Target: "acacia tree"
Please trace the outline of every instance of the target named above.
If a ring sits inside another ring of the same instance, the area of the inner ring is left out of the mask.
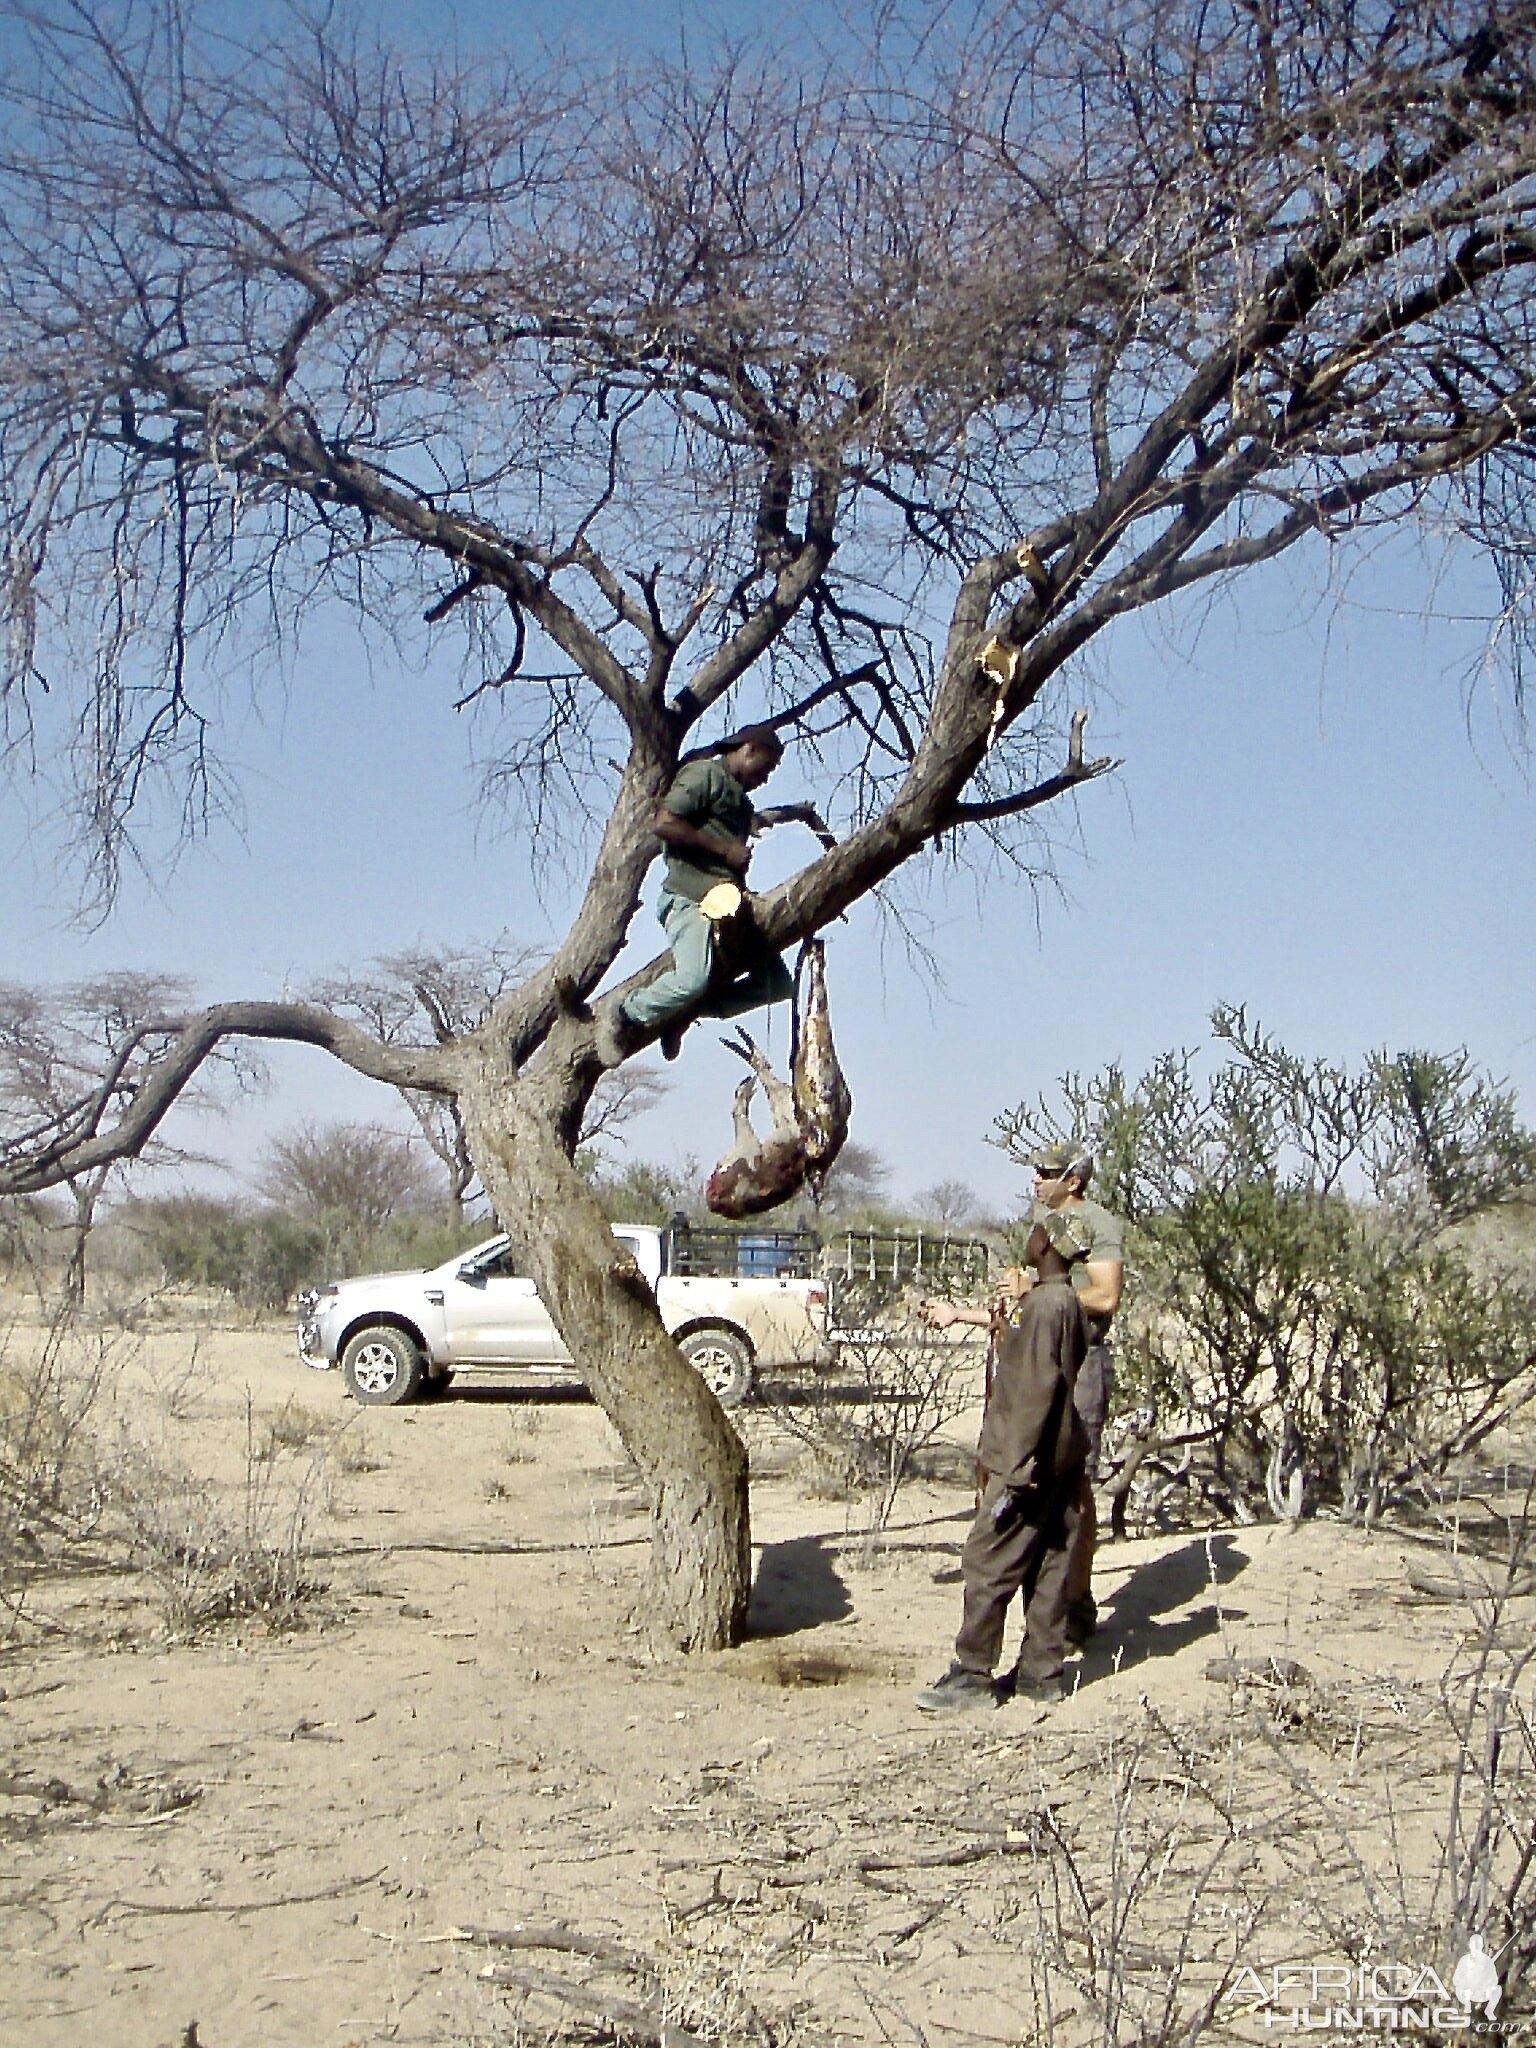
[[[585,815],[596,841],[566,937],[476,1028],[426,1047],[395,1045],[321,1004],[240,1001],[162,1019],[137,1042],[133,1095],[87,1093],[65,1128],[8,1152],[1,1187],[34,1190],[141,1145],[209,1051],[233,1033],[309,1041],[384,1082],[454,1098],[487,1193],[529,1250],[545,1300],[650,1488],[659,1615],[678,1642],[719,1644],[741,1628],[749,1567],[745,1455],[710,1396],[683,1366],[570,1157],[602,1064],[590,1004],[624,944],[656,846],[648,821],[686,746],[764,716],[819,756],[841,840],[754,906],[775,945],[811,934],[946,836],[969,832],[1025,859],[1029,815],[1098,770],[1075,745],[1051,773],[1052,681],[1122,616],[1279,555],[1433,509],[1491,547],[1516,599],[1532,424],[1532,9],[1503,0],[1073,0],[964,16],[924,8],[809,57],[738,52],[599,75],[559,63],[416,67],[302,16],[248,49],[199,33],[173,0],[59,0],[9,64],[0,170],[0,437],[13,730],[47,680],[73,692],[96,877],[107,886],[136,805],[165,776],[197,817],[218,800],[211,675],[241,633],[294,630],[316,602],[342,601],[395,637],[416,609],[429,636],[459,635],[475,691],[504,700],[503,781],[535,825]]]
[[[257,1189],[275,1208],[288,1209],[315,1221],[328,1216],[343,1217],[366,1233],[376,1233],[402,1212],[442,1211],[442,1179],[412,1137],[380,1126],[333,1120],[320,1124],[305,1122],[269,1140],[256,1181]]]
[[[73,1115],[82,1101],[94,1101],[104,1084],[111,1092],[113,1067],[121,1056],[125,1067],[116,1096],[116,1108],[132,1106],[138,1034],[147,1020],[161,1018],[187,1000],[188,986],[179,978],[153,973],[120,972],[49,992],[0,982],[0,1111],[11,1147],[23,1153],[33,1144],[54,1145],[71,1135]],[[101,1200],[126,1155],[110,1152],[52,1177],[66,1186],[70,1202],[66,1225],[68,1247],[62,1282],[63,1303],[78,1308],[85,1299],[88,1247]],[[155,1137],[134,1152],[144,1163],[162,1167],[210,1162]],[[249,1085],[257,1078],[249,1064],[222,1055],[223,1080]],[[216,1099],[206,1077],[198,1095],[205,1109]]]
[[[975,1192],[968,1184],[953,1178],[940,1179],[915,1197],[915,1206],[919,1214],[943,1227],[964,1225],[976,1221],[982,1207]]]
[[[877,1148],[857,1141],[849,1141],[844,1146],[825,1177],[820,1213],[829,1220],[858,1210],[877,1207],[886,1197],[890,1178],[890,1167]]]

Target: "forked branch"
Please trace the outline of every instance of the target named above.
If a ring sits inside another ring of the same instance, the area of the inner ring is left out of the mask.
[[[308,1044],[324,1050],[364,1075],[396,1086],[439,1094],[452,1092],[454,1063],[447,1049],[389,1045],[329,1011],[304,1003],[252,1002],[218,1005],[190,1015],[147,1022],[136,1033],[132,1050],[140,1057],[114,1060],[109,1080],[85,1102],[72,1104],[51,1128],[33,1128],[21,1138],[0,1143],[0,1195],[37,1193],[113,1161],[135,1158],[209,1058],[226,1039],[241,1038]]]

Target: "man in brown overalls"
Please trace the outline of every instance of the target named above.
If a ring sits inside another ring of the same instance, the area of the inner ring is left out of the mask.
[[[1065,1594],[1069,1554],[1077,1526],[1088,1438],[1074,1401],[1075,1381],[1089,1345],[1088,1322],[1070,1278],[1072,1266],[1090,1249],[1090,1235],[1068,1211],[1048,1211],[1031,1233],[1027,1254],[1039,1277],[1000,1341],[977,1449],[983,1484],[976,1517],[963,1551],[964,1609],[952,1667],[937,1683],[915,1695],[918,1707],[933,1713],[996,1707],[1000,1696],[992,1675],[1001,1654],[1007,1608],[1016,1592],[1023,1595],[1025,1635],[1010,1691],[1015,1699],[1045,1701],[1059,1698],[1067,1640]]]
[[[1089,1232],[1089,1248],[1083,1259],[1073,1263],[1072,1278],[1089,1321],[1089,1349],[1076,1385],[1075,1400],[1090,1440],[1070,1561],[1066,1597],[1068,1642],[1078,1648],[1096,1631],[1097,1611],[1091,1588],[1098,1519],[1093,1487],[1113,1386],[1113,1365],[1108,1343],[1109,1328],[1121,1302],[1125,1281],[1123,1227],[1120,1219],[1085,1195],[1095,1167],[1091,1151],[1075,1140],[1043,1146],[1033,1157],[1035,1212],[1066,1211]],[[965,1306],[942,1298],[918,1304],[925,1321],[940,1329],[959,1323],[990,1328],[997,1313],[1011,1318],[1032,1282],[1026,1265],[1006,1270],[989,1307]]]

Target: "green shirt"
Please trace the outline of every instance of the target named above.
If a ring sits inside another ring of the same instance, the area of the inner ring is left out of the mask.
[[[1124,1263],[1124,1226],[1121,1220],[1097,1203],[1085,1197],[1080,1203],[1068,1205],[1070,1213],[1088,1228],[1091,1239],[1090,1247],[1083,1259],[1075,1262],[1069,1271],[1073,1285],[1079,1289],[1088,1284],[1086,1268],[1091,1263],[1113,1262]],[[1089,1321],[1093,1342],[1102,1341],[1112,1322],[1112,1317],[1090,1314]],[[1038,1206],[1031,1218],[1032,1223],[1039,1212]]]
[[[661,806],[694,826],[707,837],[723,844],[733,840],[745,843],[755,811],[747,794],[718,757],[702,757],[681,766]],[[740,874],[723,860],[712,861],[700,853],[668,849],[664,887],[672,894],[697,902],[721,880],[739,882]]]

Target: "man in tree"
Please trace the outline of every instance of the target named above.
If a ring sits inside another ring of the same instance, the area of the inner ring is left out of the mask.
[[[670,970],[629,997],[615,1012],[611,1049],[615,1061],[625,1055],[643,1031],[659,1027],[663,1057],[675,1060],[688,1025],[697,1015],[727,1018],[791,997],[794,983],[778,952],[757,933],[741,890],[751,857],[749,840],[755,813],[748,793],[762,786],[781,761],[784,745],[771,725],[752,725],[735,734],[716,751],[684,762],[655,813],[655,829],[666,850],[666,875],[657,910],[674,957]],[[728,916],[719,915],[714,906],[734,895],[737,903]]]
[[[1065,1595],[1070,1548],[1078,1522],[1088,1441],[1073,1394],[1088,1349],[1088,1321],[1071,1276],[1090,1248],[1090,1230],[1072,1209],[1049,1207],[1032,1229],[1025,1254],[1039,1276],[1025,1293],[1018,1318],[1000,1341],[976,1455],[985,1478],[976,1516],[962,1555],[964,1615],[951,1668],[935,1685],[916,1694],[916,1704],[927,1712],[963,1712],[997,1705],[1000,1694],[992,1675],[1001,1650],[1007,1607],[1017,1591],[1025,1597],[1025,1632],[1017,1664],[1005,1688],[1009,1697],[1044,1702],[1059,1698],[1067,1641]]]
[[[1084,1258],[1072,1269],[1072,1281],[1088,1320],[1088,1352],[1075,1384],[1075,1402],[1089,1440],[1066,1583],[1067,1636],[1075,1646],[1085,1642],[1097,1626],[1097,1608],[1090,1588],[1098,1522],[1093,1485],[1113,1388],[1113,1365],[1107,1334],[1124,1292],[1123,1227],[1119,1219],[1085,1195],[1095,1164],[1089,1148],[1073,1140],[1046,1145],[1033,1156],[1035,1224],[1054,1214],[1070,1214],[1088,1235]],[[938,1329],[957,1322],[987,1326],[991,1311],[932,1299],[919,1305],[926,1319]],[[997,1291],[997,1306],[1011,1316],[1037,1283],[1031,1276],[1028,1252],[1024,1266],[1007,1269]]]

